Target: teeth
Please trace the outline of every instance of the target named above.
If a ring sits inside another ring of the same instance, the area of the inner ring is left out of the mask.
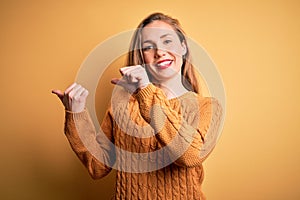
[[[168,65],[173,61],[165,61],[156,65],[159,67],[160,67]]]

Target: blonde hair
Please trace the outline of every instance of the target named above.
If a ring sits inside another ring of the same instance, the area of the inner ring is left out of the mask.
[[[145,64],[144,62],[142,49],[141,38],[141,33],[143,28],[152,22],[158,20],[162,21],[172,26],[174,30],[177,34],[179,38],[180,42],[184,43],[187,49],[186,54],[182,56],[183,62],[181,73],[182,75],[182,83],[186,89],[195,92],[199,94],[200,92],[200,86],[195,69],[194,68],[190,61],[191,58],[184,31],[182,29],[180,24],[178,20],[171,17],[162,13],[153,13],[143,20],[138,26],[132,38],[128,54],[127,61],[127,66],[136,65],[141,65]]]

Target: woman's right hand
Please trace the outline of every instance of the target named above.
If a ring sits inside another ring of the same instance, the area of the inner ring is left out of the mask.
[[[73,112],[81,112],[84,110],[86,102],[86,99],[88,95],[88,90],[87,90],[83,87],[80,85],[76,83],[74,83],[70,86],[63,92],[60,90],[52,90],[52,93],[57,95],[62,102],[66,110]]]

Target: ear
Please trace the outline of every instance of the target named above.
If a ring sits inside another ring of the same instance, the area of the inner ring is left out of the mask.
[[[182,48],[181,46],[182,50],[182,56],[186,55],[187,51],[187,47],[184,41],[181,43]]]

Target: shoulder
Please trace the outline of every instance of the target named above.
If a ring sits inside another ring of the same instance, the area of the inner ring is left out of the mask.
[[[214,97],[203,97],[199,96],[198,99],[200,105],[205,106],[211,106],[209,105],[214,106],[221,106],[220,102],[219,101],[219,100]]]
[[[220,101],[214,97],[199,97],[199,112],[201,116],[207,116],[207,118],[219,119],[222,115],[223,111]]]
[[[219,100],[214,97],[204,97],[196,93],[192,92],[187,92],[187,93],[183,95],[180,97],[179,98],[182,103],[187,104],[191,106],[191,105],[198,106],[209,106],[207,105],[221,106]]]
[[[222,107],[220,101],[214,97],[204,97],[196,93],[192,92],[189,92],[187,93],[181,97],[180,98],[181,102],[184,107],[186,106],[196,111],[203,110],[222,110]]]

